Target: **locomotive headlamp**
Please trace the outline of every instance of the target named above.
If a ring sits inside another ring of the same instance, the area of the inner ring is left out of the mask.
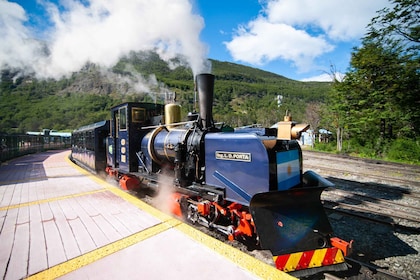
[[[293,124],[292,122],[291,134],[291,138],[294,139],[299,139],[302,133],[309,129],[310,126],[307,124]]]
[[[308,124],[300,124],[291,121],[291,116],[285,116],[285,121],[281,122],[278,123],[278,126],[277,139],[283,140],[287,140],[298,139],[300,138],[302,132],[306,132],[305,131],[310,128]]]

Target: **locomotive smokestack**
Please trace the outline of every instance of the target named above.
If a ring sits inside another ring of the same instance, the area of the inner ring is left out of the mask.
[[[214,84],[215,76],[211,74],[198,74],[196,77],[196,85],[198,93],[199,101],[199,113],[201,124],[204,130],[213,127],[212,109],[213,105]]]

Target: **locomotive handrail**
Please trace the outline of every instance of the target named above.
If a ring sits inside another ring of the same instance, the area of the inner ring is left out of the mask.
[[[195,121],[190,121],[174,123],[167,124],[163,124],[151,126],[141,127],[141,129],[152,129],[162,127],[171,126],[182,125],[186,124],[197,123],[197,120],[193,120]]]
[[[143,167],[146,171],[149,175],[150,173],[150,172],[146,166],[145,162],[142,160],[140,152],[136,152],[136,155],[139,160],[143,166]]]

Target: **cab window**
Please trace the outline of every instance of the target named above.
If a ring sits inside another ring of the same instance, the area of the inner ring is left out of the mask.
[[[119,130],[126,130],[127,128],[127,108],[125,107],[119,109]]]
[[[143,108],[132,108],[132,121],[136,123],[141,123],[145,121],[146,119],[146,110]]]

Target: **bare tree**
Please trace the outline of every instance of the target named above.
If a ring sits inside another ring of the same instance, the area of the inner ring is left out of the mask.
[[[319,127],[321,119],[321,114],[322,106],[320,103],[316,102],[311,102],[306,106],[305,117],[305,118],[307,122],[310,126],[314,133],[315,134]],[[313,147],[315,139],[313,137],[312,142],[312,147]]]

